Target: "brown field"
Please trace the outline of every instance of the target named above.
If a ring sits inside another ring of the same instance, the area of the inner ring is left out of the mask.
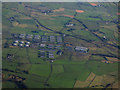
[[[22,17],[19,19],[23,19],[28,20],[33,19],[29,17]]]
[[[81,13],[85,12],[82,10],[76,10],[76,12]]]
[[[12,25],[14,26],[18,26],[20,24],[17,22],[13,22]]]
[[[98,32],[93,32],[96,34],[101,37],[103,37],[103,34],[102,34]]]
[[[113,25],[109,26],[108,25],[104,26],[99,26],[102,27],[109,29],[117,29],[116,26],[117,25]]]
[[[120,88],[120,82],[116,82],[112,85],[112,88]],[[114,90],[114,89],[113,90]],[[116,90],[116,89],[115,89]]]
[[[88,58],[92,55],[88,54],[87,55],[83,54],[79,53],[81,54],[77,54],[75,51],[72,55],[72,60],[74,61],[78,61],[85,60],[83,61],[90,59]]]
[[[103,84],[103,76],[96,76],[92,83],[91,83],[89,87],[95,86],[98,85],[99,86]]]
[[[109,61],[120,61],[118,58],[106,57]]]
[[[70,15],[62,15],[66,17],[74,18],[74,16]]]
[[[28,25],[26,24],[20,24],[17,22],[13,22],[12,24],[13,26],[17,26],[23,28],[28,27]]]
[[[53,12],[57,12],[64,11],[64,8],[61,8],[53,10]]]
[[[90,82],[88,81],[81,81],[77,80],[74,86],[74,88],[81,88],[88,87]]]
[[[97,4],[95,3],[89,3],[93,6],[97,6]]]
[[[91,82],[95,77],[96,76],[92,71],[86,80]]]
[[[97,48],[95,47],[89,47],[89,50],[97,50]]]

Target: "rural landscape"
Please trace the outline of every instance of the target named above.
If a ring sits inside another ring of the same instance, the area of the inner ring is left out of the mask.
[[[118,7],[119,7],[118,3],[112,2],[68,2],[31,2],[3,2],[2,5],[2,88],[63,88],[118,88],[119,81],[118,80],[119,73],[118,72],[118,64],[120,60],[118,53],[120,46],[118,42],[118,34],[120,33],[119,28],[118,17],[120,14],[118,11]]]

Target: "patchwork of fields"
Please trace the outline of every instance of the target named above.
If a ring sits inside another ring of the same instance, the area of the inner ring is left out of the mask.
[[[118,43],[118,32],[119,34],[118,25],[118,3],[110,3],[98,2],[94,3],[82,2],[67,3],[67,2],[52,3],[48,2],[34,3],[27,2],[19,3],[5,2],[2,6],[3,11],[2,12],[2,25],[3,29],[2,44],[2,63],[3,85],[2,83],[3,88],[92,88],[118,88],[118,65],[119,61],[118,50],[120,47]],[[29,42],[31,46],[27,47],[22,47],[11,45],[15,40]],[[30,36],[30,35],[38,37],[37,34],[41,40],[39,40],[22,38],[18,38],[18,36],[13,37],[12,34],[17,35],[21,35],[25,34],[26,36]],[[54,59],[48,58],[46,57],[42,58],[38,55],[44,54],[45,56],[49,56],[48,50],[53,50],[52,55],[54,55]],[[48,38],[55,35],[54,42],[50,42]],[[63,40],[61,42],[57,42],[57,35]],[[47,35],[47,42],[41,42],[43,36],[44,40]],[[52,49],[49,49],[49,45],[53,45]],[[46,53],[41,53],[43,51]],[[87,48],[87,51],[84,49]],[[43,46],[42,48],[39,46]]]

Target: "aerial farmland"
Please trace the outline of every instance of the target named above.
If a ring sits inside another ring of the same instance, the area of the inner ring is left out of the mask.
[[[6,88],[26,88],[24,89],[33,88],[118,88],[118,68],[119,58],[118,51],[120,47],[118,43],[118,35],[119,31],[118,20],[118,3],[108,2],[96,2],[92,3],[86,2],[74,2],[70,3],[64,2],[41,2],[37,3],[25,2],[4,2],[2,6],[2,67],[2,85],[3,89]]]

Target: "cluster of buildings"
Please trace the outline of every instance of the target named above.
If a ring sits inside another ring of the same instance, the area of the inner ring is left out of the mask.
[[[41,58],[45,58],[46,57],[52,59],[54,59],[54,52],[53,51],[49,51],[45,52],[47,51],[41,51],[40,49],[38,56]]]
[[[11,44],[14,46],[27,47],[31,46],[30,45],[30,42],[26,41],[27,42],[24,41],[16,40]]]
[[[50,41],[51,42],[56,42],[61,43],[63,39],[62,40],[62,36],[49,36],[45,35],[39,36],[41,35],[36,35],[26,34],[28,35],[24,34],[17,34],[19,35],[15,34],[12,34],[13,37],[20,39],[24,39],[33,40],[37,40],[43,42],[43,43],[46,42]]]
[[[54,56],[57,55],[62,55],[61,47],[63,47],[61,45],[49,44],[40,44],[39,52],[38,56],[41,58],[45,58],[46,57],[52,59],[54,59]]]

